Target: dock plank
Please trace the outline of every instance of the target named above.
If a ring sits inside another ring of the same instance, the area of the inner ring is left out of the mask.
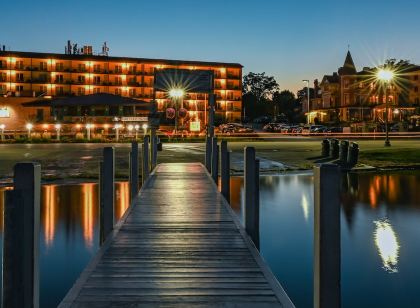
[[[203,166],[196,163],[183,163],[179,164],[162,164],[157,167],[143,187],[135,201],[63,300],[58,307],[135,307],[139,306],[156,307],[294,307],[292,303],[261,257],[234,214]]]

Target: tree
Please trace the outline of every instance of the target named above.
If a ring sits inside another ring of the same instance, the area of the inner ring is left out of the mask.
[[[301,106],[300,99],[295,97],[294,93],[288,90],[283,91],[274,93],[273,98],[273,104],[275,105],[277,114],[284,115],[290,123],[291,122],[296,123],[301,121]]]
[[[279,85],[273,76],[266,76],[265,72],[261,73],[255,73],[251,72],[243,77],[243,94],[251,94],[255,97],[258,102],[271,99],[273,94],[279,91]]]

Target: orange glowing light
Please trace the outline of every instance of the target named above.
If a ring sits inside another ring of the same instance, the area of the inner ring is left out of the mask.
[[[45,242],[47,247],[51,246],[53,242],[55,233],[55,224],[56,214],[55,210],[56,190],[57,186],[53,185],[44,185],[45,205],[44,220],[45,220],[44,224]]]
[[[83,200],[82,204],[83,208],[83,236],[87,247],[92,247],[93,243],[93,221],[94,217],[93,213],[94,193],[94,183],[83,184],[82,192]]]

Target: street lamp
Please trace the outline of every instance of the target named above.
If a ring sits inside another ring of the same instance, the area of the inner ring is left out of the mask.
[[[384,146],[387,147],[391,146],[389,138],[388,121],[388,98],[387,89],[390,83],[394,77],[394,73],[391,70],[387,69],[380,69],[377,73],[377,79],[383,82],[384,86],[385,106],[385,128],[386,136]]]
[[[308,80],[301,80],[306,83],[307,83],[307,124],[310,124],[310,91],[309,87],[310,85],[310,81]]]
[[[144,131],[144,136],[146,136],[147,131],[148,127],[148,123],[147,125],[146,123],[142,125],[142,127]]]
[[[129,132],[130,137],[134,128],[134,126],[130,124],[130,125],[127,126],[128,132],[129,130]]]
[[[169,95],[175,102],[175,134],[177,133],[178,127],[178,100],[182,98],[183,97],[185,92],[184,91],[183,89],[175,88],[174,88],[169,91]]]
[[[87,139],[90,140],[91,138],[91,128],[93,128],[93,125],[91,124],[86,124],[87,134]]]
[[[140,127],[137,123],[134,127],[135,131],[135,138],[137,141],[138,137],[138,131]]]
[[[56,137],[58,142],[60,140],[60,136],[61,124],[56,124],[55,127],[57,133]]]
[[[116,142],[120,141],[119,140],[119,129],[123,126],[120,124],[115,124],[115,127],[114,125],[116,132]]]
[[[1,141],[4,141],[5,140],[4,131],[6,126],[4,125],[6,124],[0,124]]]
[[[33,127],[33,124],[31,123],[27,123],[26,126],[26,128],[28,132],[28,139],[32,138],[31,137],[31,131]]]

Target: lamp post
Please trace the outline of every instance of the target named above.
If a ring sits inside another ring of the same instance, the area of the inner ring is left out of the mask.
[[[87,140],[90,140],[91,138],[91,132],[92,124],[86,124],[87,134]]]
[[[28,123],[27,125],[26,123],[26,128],[28,132],[28,139],[32,138],[31,137],[31,131],[33,127],[33,124],[32,123]]]
[[[61,140],[60,139],[60,136],[61,124],[56,124],[55,127],[57,133],[56,136],[57,141]]]
[[[184,90],[182,89],[176,88],[169,90],[169,95],[175,102],[175,134],[177,133],[178,127],[178,100],[182,98],[184,95]]]
[[[4,132],[5,128],[5,124],[0,124],[1,141],[4,141],[5,139]]]
[[[130,124],[130,125],[127,126],[127,128],[129,132],[129,136],[131,137],[132,136],[132,132],[134,128],[134,126]]]
[[[384,86],[385,106],[385,130],[386,134],[384,146],[386,147],[390,147],[391,145],[389,137],[388,122],[388,95],[387,91],[388,87],[394,76],[394,74],[391,70],[387,69],[380,69],[377,73],[377,79],[383,82]]]
[[[135,131],[135,138],[137,141],[138,137],[138,131],[140,127],[137,123],[134,127]]]
[[[301,80],[306,83],[307,83],[307,124],[310,124],[310,88],[309,90],[310,81],[308,80]]]
[[[142,125],[142,127],[144,131],[144,136],[146,136],[148,127],[148,123],[147,125],[146,123]]]
[[[116,132],[116,142],[120,141],[119,140],[119,129],[123,126],[120,124],[115,124],[115,127],[114,125]]]

